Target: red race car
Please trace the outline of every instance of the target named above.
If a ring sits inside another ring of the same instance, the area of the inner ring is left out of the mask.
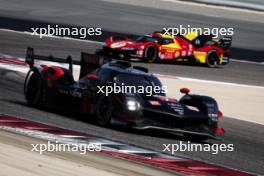
[[[147,35],[137,37],[136,39],[121,35],[115,35],[110,37],[106,40],[102,51],[104,54],[118,56],[122,59],[131,59],[136,58],[149,63],[163,61],[161,60],[182,61],[193,62],[205,64],[210,67],[214,67],[218,65],[226,65],[229,61],[228,52],[232,41],[231,37],[223,37],[215,38],[211,35],[199,35],[196,33],[191,33],[184,35],[179,35],[175,36],[162,32],[154,32]]]

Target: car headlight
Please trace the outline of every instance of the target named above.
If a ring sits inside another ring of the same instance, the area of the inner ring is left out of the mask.
[[[120,42],[112,43],[110,47],[113,48],[118,48],[123,47],[127,44],[126,43],[122,41]]]
[[[123,50],[135,50],[135,48],[125,47],[123,48],[121,49]]]
[[[140,109],[140,103],[134,100],[128,100],[127,102],[127,106],[128,110],[133,111]]]

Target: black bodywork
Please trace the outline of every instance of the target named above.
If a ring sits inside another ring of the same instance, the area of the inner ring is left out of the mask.
[[[31,66],[25,81],[25,96],[27,101],[30,105],[35,106],[56,109],[61,109],[65,111],[73,111],[85,114],[93,114],[96,120],[100,125],[117,124],[139,129],[155,129],[173,132],[179,132],[188,135],[196,135],[206,138],[216,138],[218,126],[218,121],[220,117],[217,103],[213,98],[206,96],[192,95],[185,91],[185,95],[179,100],[167,98],[164,92],[158,93],[154,93],[150,96],[143,93],[111,93],[107,95],[99,91],[98,86],[105,86],[124,85],[163,86],[156,76],[148,72],[147,68],[132,66],[130,63],[121,61],[110,61],[105,58],[84,53],[82,53],[81,62],[77,63],[81,65],[80,80],[74,81],[72,73],[72,62],[70,56],[68,59],[69,69],[53,66],[48,66],[44,65],[38,66],[34,66],[34,59],[38,59],[51,60],[59,62],[63,62],[63,60],[51,57],[38,56],[34,55],[33,49],[29,47],[26,58],[27,62]]]

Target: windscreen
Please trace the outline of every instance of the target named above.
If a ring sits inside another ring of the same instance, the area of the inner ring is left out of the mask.
[[[156,37],[146,36],[142,36],[138,38],[137,37],[136,42],[140,43],[149,42],[160,42],[160,39],[162,38]]]
[[[139,75],[130,74],[120,73],[122,74],[118,74],[114,79],[115,83],[116,83],[119,85],[120,85],[132,88],[133,87],[139,94],[144,95],[148,94],[149,95],[164,95],[164,91],[163,93],[162,89],[163,88],[161,83],[157,78],[153,76]],[[138,92],[139,89],[144,89],[144,92]],[[159,89],[161,91],[154,91],[154,89],[158,90]]]

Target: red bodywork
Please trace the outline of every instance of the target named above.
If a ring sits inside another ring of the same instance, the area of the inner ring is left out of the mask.
[[[204,44],[200,46],[195,45],[194,41],[191,41],[181,36],[172,36],[163,34],[158,32],[155,32],[142,37],[149,37],[150,40],[156,38],[157,41],[142,41],[138,40],[140,37],[138,39],[134,40],[126,36],[119,35],[115,35],[108,38],[105,42],[105,48],[114,52],[122,54],[126,54],[131,58],[137,58],[141,59],[145,58],[145,50],[147,46],[153,45],[157,49],[158,53],[158,58],[161,60],[169,60],[182,61],[186,61],[191,58],[195,60],[195,62],[207,64],[207,60],[206,59],[209,53],[213,51],[218,55],[219,59],[218,64],[224,64],[223,58],[225,53],[227,52],[227,48],[223,48],[216,44]],[[164,43],[159,41],[164,41],[164,39],[171,41],[173,43]]]
[[[126,48],[130,48],[137,49],[137,52],[129,55],[132,57],[139,58],[143,58],[144,50],[146,46],[153,45],[158,48],[160,47],[160,44],[155,42],[136,42],[132,40],[132,39],[125,36],[119,35],[115,35],[110,37],[105,41],[106,46],[110,48],[113,48],[118,51],[125,50]]]

